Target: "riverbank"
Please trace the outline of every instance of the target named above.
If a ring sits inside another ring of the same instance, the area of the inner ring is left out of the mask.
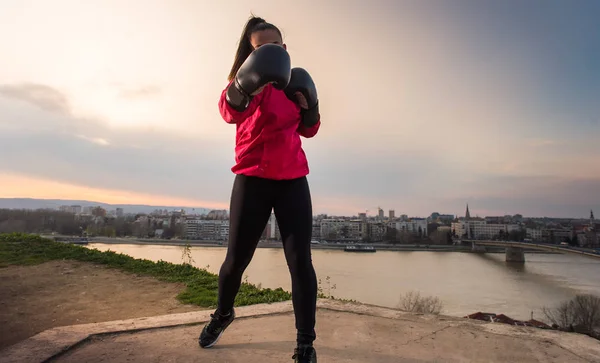
[[[175,246],[208,247],[216,247],[227,248],[227,241],[191,240],[176,240],[154,239],[122,238],[92,237],[87,239],[89,243],[108,244],[152,245]],[[378,251],[417,252],[449,252],[472,253],[479,253],[472,250],[472,247],[467,245],[426,245],[408,244],[364,243],[356,243],[357,244],[372,246]],[[310,247],[314,250],[343,250],[348,245],[356,244],[353,242],[345,243],[313,243]],[[260,241],[257,248],[283,248],[281,241]],[[486,253],[505,253],[505,247],[486,246]],[[531,254],[560,254],[556,252],[531,249],[524,250]]]
[[[11,265],[0,269],[0,349],[28,338],[48,329],[64,326],[176,313],[204,310],[205,308],[195,305],[183,303],[177,300],[177,295],[186,289],[183,283],[167,283],[152,277],[129,273],[105,265],[69,260],[54,260],[34,265]]]
[[[44,240],[37,236],[25,235],[0,235],[0,266],[6,267],[0,270],[7,275],[0,275],[0,302],[14,310],[4,309],[5,313],[0,324],[8,330],[0,332],[5,337],[16,337],[15,332],[21,329],[21,337],[30,336],[46,327],[51,327],[104,321],[190,310],[203,310],[200,303],[182,304],[181,290],[189,291],[192,284],[191,295],[207,297],[205,290],[216,289],[216,275],[208,273],[213,278],[207,278],[205,274],[190,273],[188,277],[178,280],[187,270],[180,270],[176,261],[178,257],[171,264],[138,259],[112,252],[102,252],[84,247]],[[197,335],[199,327],[186,328],[185,336]],[[476,257],[471,255],[436,255],[442,258]],[[187,280],[197,280],[204,277],[204,283],[195,285]],[[180,257],[180,248],[171,248]],[[396,254],[381,254],[389,257],[398,258]],[[289,323],[288,331],[293,332],[293,324]],[[256,354],[255,349],[250,349],[247,354]],[[373,324],[366,320],[356,324]],[[35,330],[27,330],[32,323]],[[258,292],[266,290],[255,286]],[[343,261],[353,257],[345,255]],[[390,332],[381,331],[383,337]],[[148,344],[148,341],[142,340],[140,344]],[[324,345],[327,338],[322,334]],[[362,261],[364,256],[355,256]],[[440,321],[446,321],[447,317],[442,317]],[[154,312],[145,308],[158,309]],[[159,309],[173,309],[165,312]],[[327,330],[326,326],[321,324],[322,329]],[[391,330],[395,335],[398,330]],[[67,318],[76,319],[70,322]],[[126,314],[140,314],[131,316]],[[205,356],[210,359],[215,357]]]
[[[205,270],[184,263],[178,264],[161,261],[155,262],[109,251],[103,252],[77,245],[55,242],[36,235],[20,234],[0,234],[0,337],[0,346],[9,344],[54,326],[93,322],[194,310],[211,309],[216,307],[218,291],[218,276]],[[291,300],[291,294],[281,288],[270,289],[243,282],[234,304],[240,306]]]
[[[120,238],[98,237],[91,237],[87,239],[89,243],[116,244],[162,245],[169,246],[185,246],[187,245],[199,247],[227,247],[227,241],[199,240],[185,240],[173,239],[169,240],[161,239]],[[415,244],[407,245],[374,243],[367,244],[374,247],[379,250],[400,251],[429,251],[452,252],[471,252],[471,246],[447,245],[417,245]],[[314,243],[310,246],[313,249],[338,250],[343,250],[347,245],[356,243],[350,241],[347,243]],[[263,241],[259,241],[258,248],[282,248],[282,243],[279,241]],[[503,250],[503,248],[492,248],[489,250]]]
[[[93,263],[121,269],[125,272],[152,277],[169,282],[185,283],[186,289],[176,297],[184,303],[193,304],[204,307],[215,307],[217,302],[218,284],[218,276],[203,269],[198,268],[183,262],[179,264],[160,261],[156,262],[144,259],[137,259],[130,256],[109,251],[100,251],[73,244],[57,242],[35,235],[14,233],[0,235],[0,268],[12,265],[33,265],[55,260],[72,260]],[[283,301],[291,299],[291,294],[280,288],[276,289],[260,288],[255,285],[244,282],[241,286],[235,302],[236,306]]]

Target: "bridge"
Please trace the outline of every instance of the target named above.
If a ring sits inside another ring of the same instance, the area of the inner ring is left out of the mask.
[[[575,254],[595,258],[600,260],[600,249],[591,249],[545,243],[524,242],[506,241],[480,240],[463,240],[462,243],[471,243],[473,251],[485,253],[485,246],[506,247],[506,262],[510,262],[525,263],[525,250],[538,250],[545,251],[568,254]]]

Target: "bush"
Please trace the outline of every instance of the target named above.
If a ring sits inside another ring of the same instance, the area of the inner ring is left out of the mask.
[[[443,304],[439,298],[430,296],[421,296],[419,292],[411,291],[401,296],[398,308],[404,311],[415,313],[424,314],[431,314],[438,315],[442,312]]]
[[[35,234],[31,234],[16,232],[12,233],[0,233],[0,242],[51,242],[51,240],[40,236]]]
[[[562,302],[556,308],[550,308],[544,307],[543,310],[545,316],[552,324],[563,330],[577,332],[593,336],[597,336],[596,331],[600,329],[600,297],[589,294],[576,295],[572,300]]]

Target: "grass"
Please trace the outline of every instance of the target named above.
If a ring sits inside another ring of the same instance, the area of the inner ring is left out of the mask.
[[[144,259],[136,259],[130,256],[109,251],[103,252],[81,246],[57,242],[36,235],[19,233],[0,234],[0,267],[6,267],[10,265],[34,265],[54,260],[74,260],[99,264],[136,274],[151,276],[163,281],[184,283],[188,287],[176,297],[183,303],[210,308],[216,307],[218,292],[218,276],[205,270],[195,267],[188,263],[176,264],[163,261],[156,262]],[[280,288],[275,289],[261,288],[243,281],[235,301],[235,306],[240,306],[285,301],[291,299],[291,294]]]

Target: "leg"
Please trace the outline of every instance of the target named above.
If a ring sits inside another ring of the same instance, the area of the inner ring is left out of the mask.
[[[284,250],[292,281],[292,298],[296,321],[297,341],[299,345],[311,345],[316,338],[315,325],[317,290],[317,280],[311,256],[312,220],[312,203],[307,178],[302,178],[283,182],[276,199],[274,209],[282,237]]]
[[[271,214],[274,198],[272,181],[253,177],[248,177],[241,175],[237,175],[233,187],[230,205],[230,223],[228,249],[225,260],[221,267],[219,274],[219,287],[218,310],[226,315],[233,307],[235,298],[240,287],[243,273],[251,261],[258,243]]]
[[[230,231],[227,255],[221,267],[219,275],[219,293],[217,310],[211,316],[211,320],[203,329],[199,338],[199,345],[204,348],[209,348],[215,345],[225,330],[235,318],[235,313],[233,309],[235,299],[241,284],[242,275],[252,258],[261,235],[270,216],[273,204],[274,194],[272,182],[268,180],[238,175],[235,179],[231,198],[230,213]]]

